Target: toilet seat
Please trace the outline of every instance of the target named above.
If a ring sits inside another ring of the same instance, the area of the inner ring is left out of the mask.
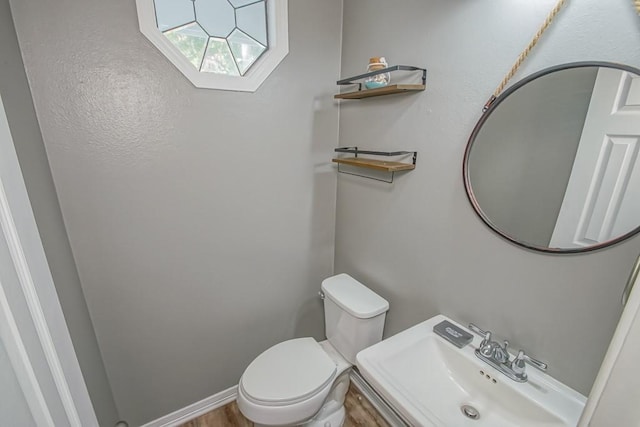
[[[315,339],[308,337],[289,340],[275,345],[258,356],[246,369],[239,383],[242,395],[250,401],[261,406],[286,406],[308,400],[317,395],[327,393],[337,374],[336,364]]]

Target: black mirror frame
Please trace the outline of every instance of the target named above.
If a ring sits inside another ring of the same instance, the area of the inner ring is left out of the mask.
[[[640,233],[640,225],[628,233],[606,242],[583,248],[552,248],[533,245],[517,239],[501,230],[484,214],[473,192],[470,180],[468,164],[472,146],[483,125],[499,105],[509,96],[523,86],[534,80],[551,73],[567,69],[590,67],[602,67],[613,68],[634,73],[640,76],[640,69],[632,66],[617,63],[592,61],[594,62],[577,62],[564,64],[547,68],[532,74],[515,83],[507,89],[494,100],[483,114],[474,128],[467,143],[463,160],[463,178],[466,194],[475,212],[488,227],[505,239],[518,246],[539,252],[557,254],[570,254],[590,252],[615,245]]]

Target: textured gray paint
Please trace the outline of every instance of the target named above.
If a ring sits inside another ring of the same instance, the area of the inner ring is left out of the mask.
[[[72,254],[62,217],[44,146],[20,52],[12,19],[8,0],[0,0],[0,91],[26,186],[47,259],[83,375],[99,420],[104,425],[113,425],[118,418],[110,386],[106,374]]]
[[[333,272],[336,177],[329,160],[337,141],[338,108],[332,99],[340,63],[341,1],[294,0],[289,3],[290,53],[255,94],[196,89],[138,32],[134,1],[67,0],[60,2],[12,2],[16,27],[61,207],[87,301],[120,415],[134,426],[163,415],[234,385],[249,362],[270,345],[293,336],[308,335],[322,338],[322,307],[316,295],[322,280]]]
[[[540,78],[520,88],[501,103],[483,125],[475,140],[469,162],[469,171],[473,192],[484,214],[501,230],[515,239],[542,247],[548,247],[564,197],[584,124],[597,72],[596,67],[574,69],[554,73]]]
[[[387,336],[439,313],[495,331],[550,364],[550,373],[585,394],[589,390],[621,312],[620,297],[627,277],[640,248],[638,237],[609,249],[584,255],[556,256],[532,252],[513,245],[491,232],[476,216],[465,195],[461,171],[464,148],[483,105],[556,2],[552,0],[537,1],[489,0],[465,1],[442,0],[390,2],[379,0],[345,0],[342,73],[343,77],[362,72],[369,56],[384,55],[393,64],[425,65],[429,70],[426,92],[417,95],[374,98],[361,102],[344,102],[341,107],[340,144],[385,149],[418,149],[417,169],[397,178],[393,186],[343,175],[338,180],[336,243],[336,272],[349,272],[391,301],[386,330]],[[555,64],[585,60],[612,60],[640,66],[640,21],[629,0],[568,2],[515,79]]]

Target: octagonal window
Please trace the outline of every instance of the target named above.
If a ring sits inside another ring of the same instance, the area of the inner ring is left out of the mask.
[[[198,87],[253,91],[263,82],[288,52],[287,0],[136,0],[141,31],[151,41]]]

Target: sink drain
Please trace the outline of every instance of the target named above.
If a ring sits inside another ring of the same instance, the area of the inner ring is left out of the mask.
[[[477,420],[481,417],[479,411],[475,408],[469,405],[464,405],[460,408],[463,415],[464,415],[468,418],[473,420]]]

